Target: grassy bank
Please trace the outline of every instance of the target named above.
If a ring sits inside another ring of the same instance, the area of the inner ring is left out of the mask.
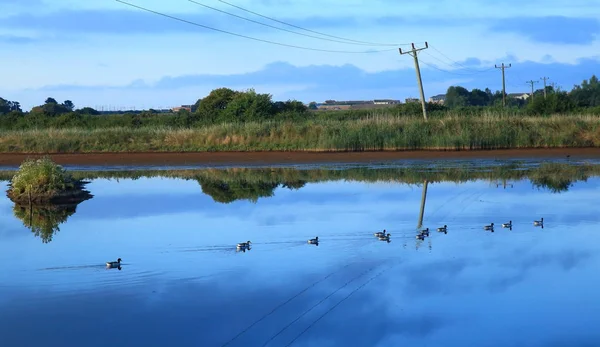
[[[415,117],[402,117],[382,114],[353,120],[326,119],[299,121],[273,121],[217,124],[198,128],[180,128],[158,127],[89,129],[77,128],[66,129],[10,130],[0,131],[0,153],[61,153],[84,152],[133,152],[230,151],[354,151],[377,150],[444,150],[583,147],[600,147],[600,116],[586,115],[557,115],[546,117],[530,117],[499,115],[467,116],[449,116],[431,119],[427,122]]]

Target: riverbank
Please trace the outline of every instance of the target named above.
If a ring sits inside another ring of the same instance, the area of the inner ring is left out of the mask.
[[[480,117],[460,116],[433,118],[426,122],[422,119],[390,116],[373,117],[355,120],[285,121],[274,121],[214,124],[209,126],[186,128],[148,127],[130,127],[87,129],[83,128],[20,130],[0,130],[0,153],[94,153],[205,152],[335,152],[430,150],[462,150],[534,148],[577,148],[600,147],[600,116],[572,115],[558,115],[546,117],[532,117],[489,115]]]
[[[296,164],[357,163],[364,164],[403,160],[448,160],[483,159],[489,160],[524,159],[563,159],[568,158],[572,160],[600,159],[600,148],[550,148],[544,149],[477,150],[463,151],[389,151],[367,152],[212,152],[187,152],[123,153],[86,153],[54,154],[47,155],[55,162],[62,165],[90,165],[97,166],[120,165],[150,165],[154,166],[195,165],[217,166],[228,165],[271,165]],[[5,153],[0,155],[0,166],[18,166],[24,159],[42,157],[45,154],[25,154]]]

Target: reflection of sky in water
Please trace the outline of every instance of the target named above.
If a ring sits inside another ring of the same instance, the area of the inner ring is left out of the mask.
[[[434,232],[416,251],[414,233],[419,211],[421,187],[404,185],[339,182],[312,184],[294,191],[278,187],[273,198],[260,198],[256,204],[244,201],[216,205],[195,181],[164,179],[96,180],[87,187],[96,197],[81,204],[49,244],[42,244],[12,214],[12,203],[5,198],[0,199],[0,290],[0,346],[44,344],[66,346],[218,346],[302,290],[307,290],[241,335],[231,346],[260,346],[291,322],[296,321],[270,342],[272,346],[284,346],[309,327],[295,342],[294,346],[387,346],[408,345],[431,346],[533,346],[594,345],[600,336],[594,328],[600,317],[597,242],[599,179],[576,183],[567,193],[555,194],[531,188],[529,181],[516,182],[513,188],[502,189],[483,181],[464,184],[445,183],[429,184],[424,227],[450,226],[447,235]],[[492,234],[481,229],[490,222],[498,224],[513,220],[513,231],[499,228]],[[387,271],[357,291],[311,326],[317,318],[387,267]],[[374,239],[371,233],[385,228],[393,234],[389,244]],[[103,262],[123,257],[123,271],[103,269]],[[234,244],[251,239],[255,247],[246,253],[235,253]],[[534,228],[531,221],[545,217],[545,229]],[[306,244],[306,240],[318,235],[322,242],[318,247]],[[300,315],[338,289],[340,290],[304,315]],[[326,280],[311,285],[329,274]]]

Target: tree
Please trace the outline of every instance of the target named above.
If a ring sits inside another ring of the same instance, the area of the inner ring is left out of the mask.
[[[527,104],[527,112],[531,114],[540,115],[547,115],[559,113],[566,113],[572,111],[576,106],[575,102],[570,98],[566,92],[559,90],[550,94],[547,94],[547,98],[540,97],[536,97]]]
[[[571,98],[576,105],[580,107],[591,107],[600,106],[600,83],[598,78],[594,75],[588,80],[584,80],[581,85],[576,85],[571,92]]]
[[[196,112],[200,114],[205,118],[213,119],[218,118],[223,111],[238,93],[235,91],[228,88],[219,88],[211,91],[208,96],[202,99],[198,100],[196,104],[197,108]]]
[[[70,111],[73,111],[74,109],[74,105],[72,101],[70,100],[65,100],[62,105],[63,106]]]
[[[223,120],[230,121],[245,121],[263,119],[269,118],[271,116],[275,113],[270,94],[260,94],[255,92],[254,89],[250,89],[245,92],[237,92],[227,106],[221,113]]]
[[[0,97],[0,114],[7,114],[14,111],[15,112],[22,112],[20,105],[20,103],[15,101],[9,101]]]
[[[473,89],[470,93],[468,101],[468,104],[472,106],[486,106],[490,104],[491,99],[489,94],[485,91],[483,91],[479,89]]]
[[[452,86],[448,88],[446,93],[445,102],[444,102],[447,107],[451,108],[467,106],[469,101],[470,94],[468,90],[463,87],[459,86]]]
[[[310,102],[308,108],[311,110],[317,110],[318,108],[317,103],[313,101],[314,102]]]
[[[49,97],[45,100],[45,104],[58,104],[56,100],[53,98]]]
[[[85,107],[83,108],[76,111],[76,112],[83,115],[100,115],[100,112],[90,107]]]

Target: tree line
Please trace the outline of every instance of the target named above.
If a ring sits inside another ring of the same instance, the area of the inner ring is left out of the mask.
[[[320,112],[313,112],[316,105],[313,101],[308,107],[298,100],[273,101],[270,94],[257,93],[253,89],[238,91],[227,88],[216,88],[205,97],[198,99],[192,106],[191,111],[184,109],[172,113],[162,114],[153,110],[106,115],[90,107],[76,109],[72,100],[66,100],[60,103],[49,96],[42,105],[35,106],[28,112],[23,112],[19,102],[0,98],[0,129],[56,128],[77,127],[91,128],[152,126],[193,127],[224,123],[272,120],[287,120],[296,121],[314,119],[358,119],[372,113],[374,110],[363,110]],[[507,108],[510,112],[537,115],[557,113],[582,112],[600,115],[600,83],[595,75],[576,86],[569,92],[549,86],[544,89],[535,90],[534,97],[527,100],[507,98]],[[432,116],[445,114],[450,111],[471,116],[481,114],[489,109],[502,110],[502,91],[492,92],[489,88],[468,90],[460,86],[452,86],[447,89],[445,104],[427,103],[427,108]],[[407,103],[388,108],[384,112],[399,116],[420,116],[421,110],[419,103]]]
[[[579,85],[575,85],[573,89],[568,92],[552,86],[548,86],[534,91],[533,95],[525,99],[510,97],[506,97],[506,105],[509,107],[523,109],[526,113],[539,115],[543,114],[562,113],[591,109],[592,113],[600,113],[600,83],[598,78],[594,74],[589,80],[585,80]],[[444,105],[448,108],[452,109],[468,107],[497,107],[502,105],[503,96],[501,91],[497,91],[493,94],[488,87],[484,90],[478,89],[469,90],[460,86],[452,86],[447,89]]]

